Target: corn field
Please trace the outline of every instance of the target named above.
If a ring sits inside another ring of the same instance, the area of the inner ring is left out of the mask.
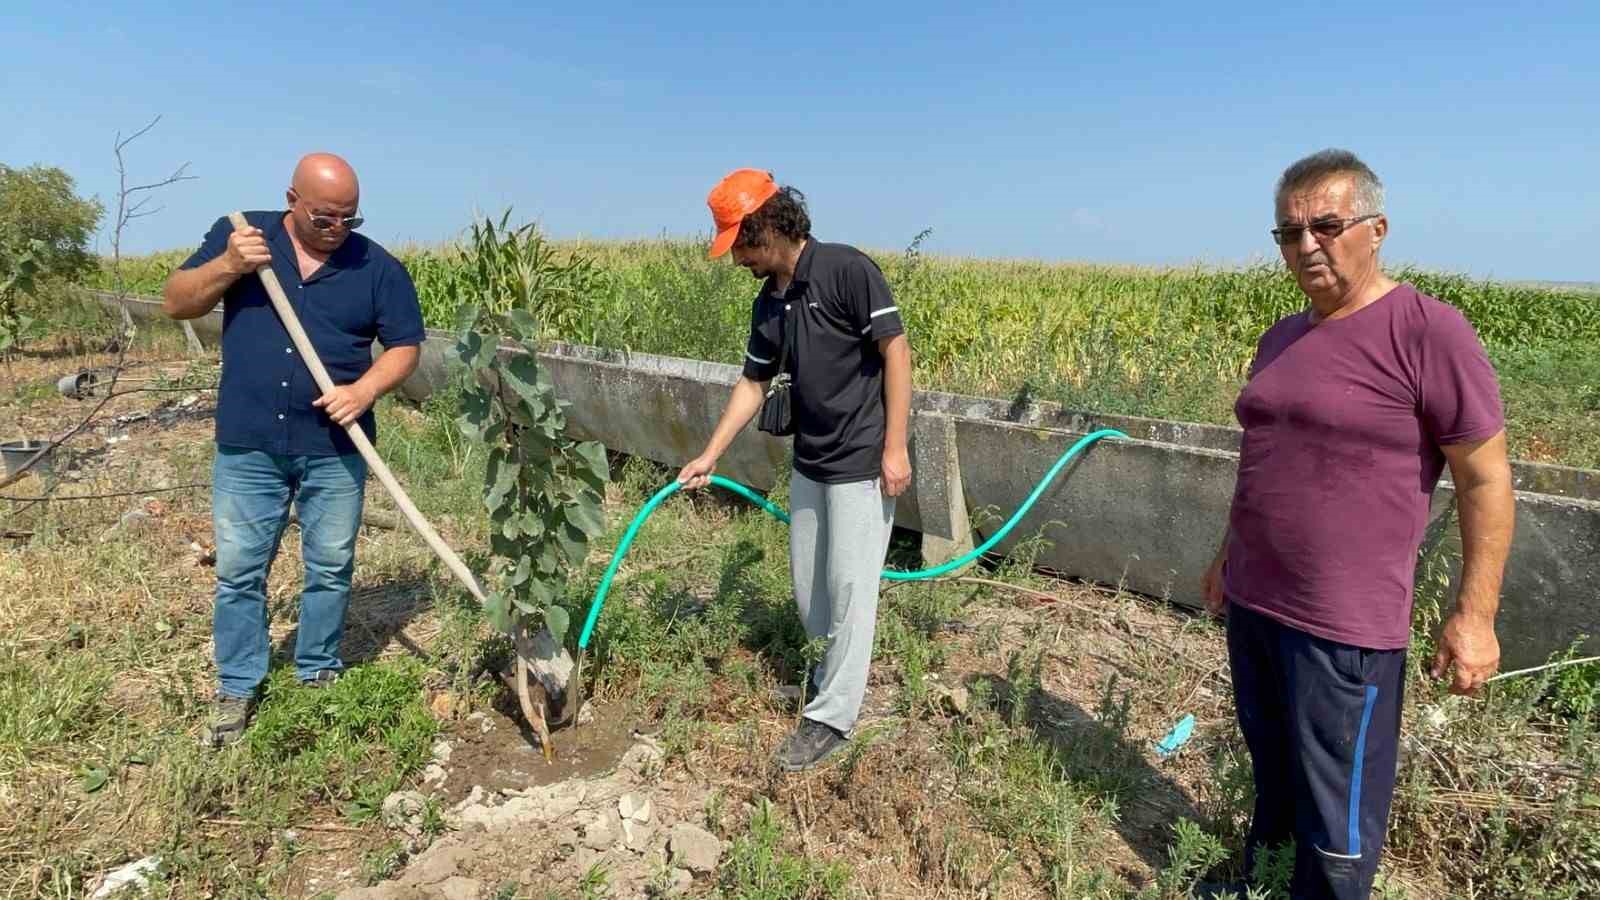
[[[872,253],[889,279],[911,337],[919,387],[990,396],[1058,401],[1072,408],[1230,424],[1233,404],[1260,334],[1278,318],[1303,307],[1303,297],[1282,267],[1265,263],[1238,269],[1162,269],[924,256],[915,243],[903,252]],[[545,308],[531,310],[542,326],[541,338],[730,363],[741,360],[755,280],[725,260],[707,260],[703,241],[664,240],[590,243],[541,241],[529,257],[536,268],[564,265],[571,289],[549,292]],[[1525,459],[1600,468],[1600,295],[1479,280],[1403,267],[1389,274],[1460,308],[1488,347],[1501,377],[1514,454]],[[475,264],[466,244],[399,247],[396,252],[414,277],[428,326],[450,329]],[[185,253],[176,251],[124,260],[123,276],[133,291],[153,293]]]

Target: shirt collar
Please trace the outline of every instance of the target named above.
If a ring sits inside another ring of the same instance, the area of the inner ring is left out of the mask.
[[[352,268],[365,260],[368,254],[367,240],[359,234],[353,232],[322,265],[314,277],[325,277],[325,273]],[[275,214],[264,231],[267,239],[277,253],[282,253],[285,260],[291,261],[291,269],[298,270],[298,259],[293,242],[284,221],[289,211],[285,210]]]
[[[795,271],[790,283],[790,291],[797,284],[809,282],[816,241],[812,235],[807,233],[802,251],[796,263]],[[781,300],[786,296],[786,292],[782,293],[776,290],[776,278],[770,275],[765,281],[761,291],[768,296]]]
[[[809,282],[812,262],[816,245],[816,239],[808,233],[805,238],[805,243],[800,256],[797,261],[793,281],[798,282]]]

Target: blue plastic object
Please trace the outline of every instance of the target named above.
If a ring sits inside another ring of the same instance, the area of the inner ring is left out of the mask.
[[[1165,758],[1179,749],[1189,740],[1192,735],[1196,720],[1192,714],[1187,714],[1155,745],[1158,756]]]

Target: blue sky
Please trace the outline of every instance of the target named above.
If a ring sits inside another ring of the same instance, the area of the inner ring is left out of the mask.
[[[989,8],[979,4],[541,4],[392,2],[323,4],[69,4],[8,0],[0,14],[0,163],[61,165],[88,193],[114,199],[113,136],[162,115],[160,126],[130,150],[134,177],[159,177],[183,161],[199,179],[165,190],[161,214],[137,222],[124,241],[132,251],[196,244],[213,218],[233,208],[276,207],[297,156],[315,148],[343,153],[360,171],[368,234],[382,242],[444,240],[465,228],[475,211],[513,210],[559,237],[642,237],[709,232],[705,193],[722,174],[740,165],[766,168],[808,194],[818,237],[891,250],[932,227],[926,249],[941,253],[1160,264],[1231,263],[1271,257],[1271,186],[1285,164],[1311,150],[1340,145],[1361,153],[1387,183],[1392,230],[1387,259],[1499,278],[1600,281],[1600,203],[1594,187],[1600,154],[1600,3],[1548,3],[1526,12],[1503,3],[1137,4],[1086,10],[1060,1]]]

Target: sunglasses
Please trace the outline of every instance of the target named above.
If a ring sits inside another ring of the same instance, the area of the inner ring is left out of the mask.
[[[1291,246],[1299,243],[1304,232],[1310,230],[1319,241],[1333,240],[1354,224],[1379,217],[1379,213],[1343,219],[1321,219],[1305,225],[1283,225],[1272,229],[1271,233],[1278,244],[1282,246]]]
[[[336,226],[341,225],[345,228],[351,230],[358,228],[365,222],[364,217],[359,215],[340,217],[336,216],[314,215],[308,212],[307,216],[312,227],[318,230],[325,231],[333,230]]]
[[[338,216],[316,215],[306,210],[307,217],[311,226],[319,231],[330,231],[340,225],[347,229],[352,230],[360,227],[366,221],[359,214],[350,216]],[[291,189],[292,202],[299,203],[301,198],[298,194]]]

